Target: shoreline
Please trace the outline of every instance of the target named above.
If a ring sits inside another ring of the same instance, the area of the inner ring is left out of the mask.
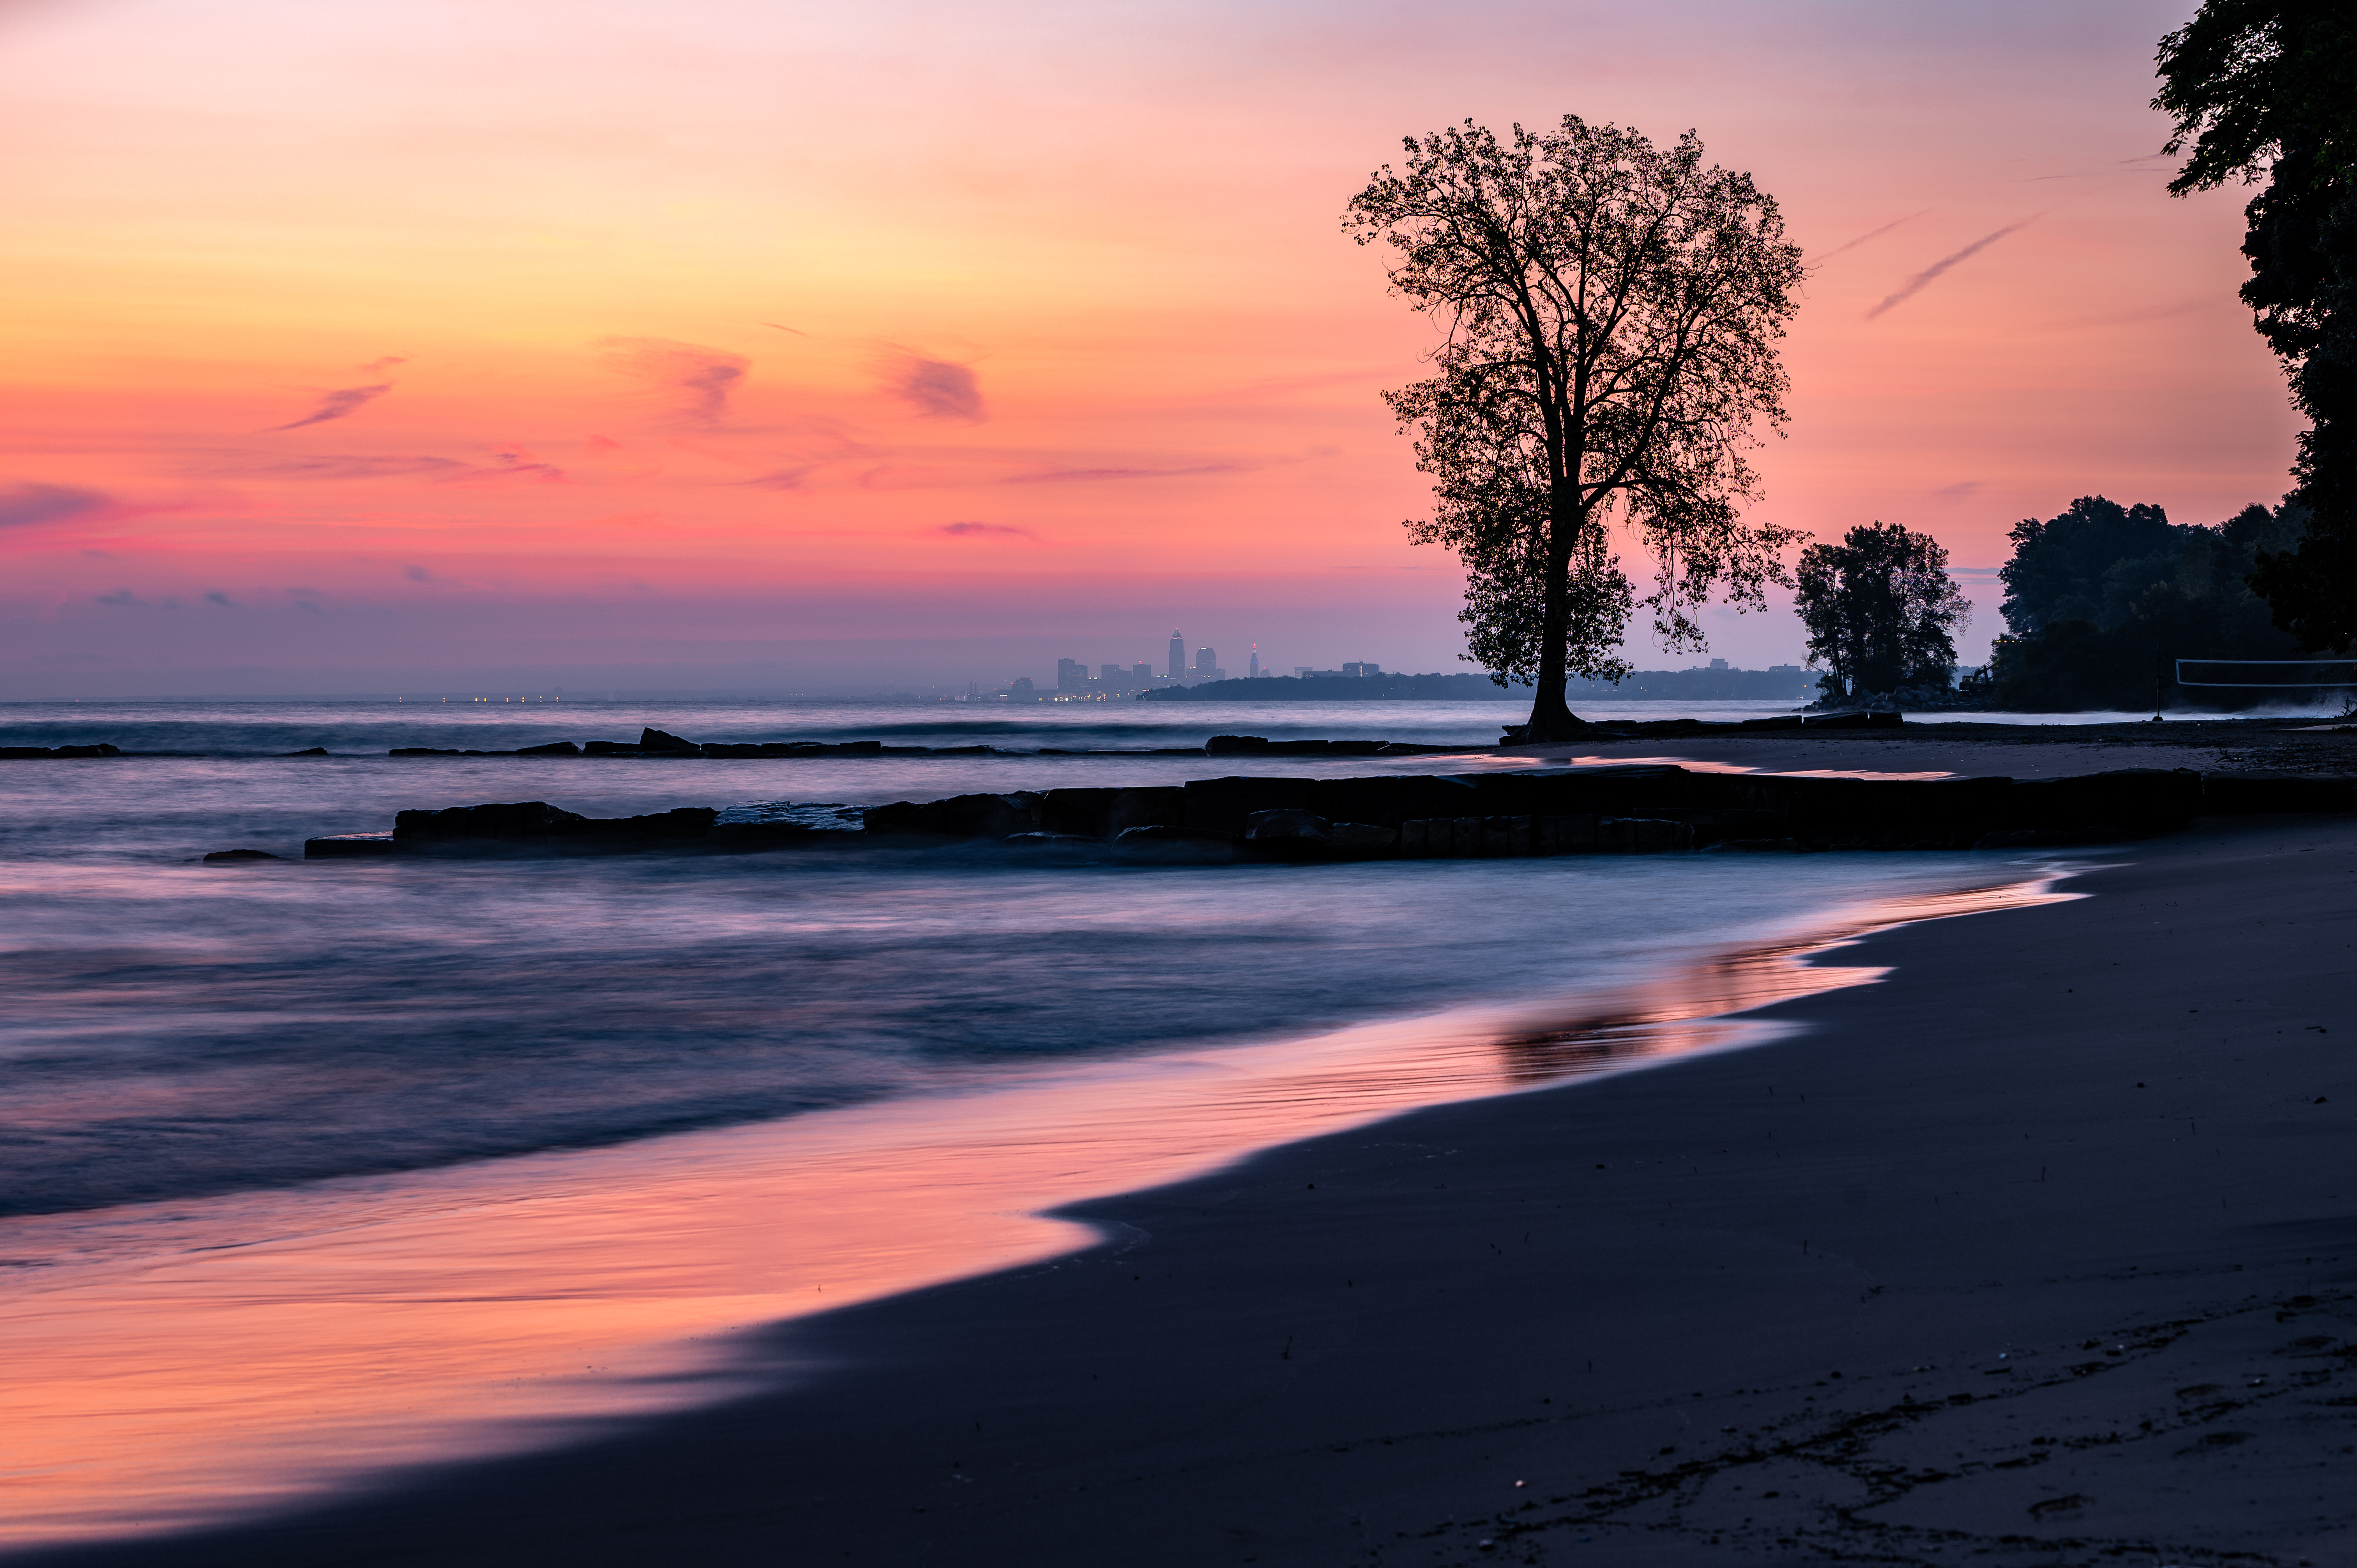
[[[801,1382],[566,1450],[465,1466],[296,1516],[183,1537],[34,1552],[26,1562],[156,1564],[718,1561],[1219,1563],[1936,1561],[1958,1552],[2023,1564],[2149,1552],[2166,1561],[2349,1562],[2357,1506],[2341,1497],[2356,1432],[2357,1313],[2357,1175],[2345,1175],[2357,1086],[2342,1035],[2357,829],[2344,820],[2252,819],[2124,848],[2072,886],[2096,897],[1882,931],[1843,953],[1891,975],[1750,1015],[1809,1029],[1774,1044],[1579,1084],[1439,1107],[1269,1151],[1201,1178],[1062,1209],[1121,1238],[1042,1266],[933,1287],[767,1331],[761,1342]]]
[[[1786,898],[1693,953],[1659,942],[1622,978],[1506,1003],[1475,1000],[1336,1027],[1021,1069],[977,1069],[920,1091],[786,1119],[393,1175],[16,1219],[2,1228],[19,1263],[46,1262],[39,1289],[0,1299],[0,1326],[22,1359],[7,1399],[20,1434],[13,1462],[48,1481],[0,1488],[0,1551],[51,1541],[138,1538],[318,1506],[343,1487],[383,1487],[416,1463],[485,1462],[715,1402],[761,1382],[759,1367],[737,1365],[737,1339],[834,1302],[856,1303],[1086,1252],[1102,1236],[1059,1215],[1076,1198],[1201,1176],[1266,1149],[1432,1104],[1498,1095],[1776,1037],[1781,1027],[1733,1015],[1774,1000],[1877,979],[1830,956],[1863,929],[2047,897],[2059,874],[1956,861],[1911,875],[1835,875],[1825,902]],[[207,1371],[211,1356],[230,1357],[236,1377]]]

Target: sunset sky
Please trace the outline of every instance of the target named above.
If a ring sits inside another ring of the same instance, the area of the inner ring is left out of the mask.
[[[1340,207],[1410,132],[1581,113],[1670,138],[1687,127],[1778,197],[1816,266],[1790,345],[1792,435],[1761,453],[1769,516],[1826,536],[1878,519],[1940,536],[1979,607],[1964,651],[1986,650],[2007,528],[2093,492],[2205,523],[2283,492],[2297,423],[2241,306],[2240,191],[2170,200],[2150,71],[2156,40],[2193,9],[2182,3],[1504,3],[809,4],[797,0],[0,0],[5,353],[0,353],[0,697],[548,689],[883,689],[1049,677],[1055,658],[1157,661],[1174,625],[1238,671],[1253,641],[1269,664],[1461,670],[1451,561],[1405,541],[1425,489],[1376,393],[1415,377],[1432,336],[1340,231]],[[1712,619],[1713,653],[1749,665],[1800,660],[1798,623],[1782,612]]]

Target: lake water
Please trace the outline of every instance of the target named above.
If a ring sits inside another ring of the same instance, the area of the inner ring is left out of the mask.
[[[964,704],[317,703],[26,704],[0,710],[0,745],[113,741],[123,758],[0,762],[0,953],[12,993],[0,1046],[8,1114],[0,1163],[0,1312],[18,1345],[0,1423],[0,1543],[171,1528],[422,1459],[548,1440],[728,1387],[727,1330],[1075,1245],[1073,1228],[1031,1218],[1040,1207],[1199,1170],[1275,1141],[1419,1105],[1761,1036],[1698,1019],[1844,977],[1782,962],[1730,983],[1727,954],[1763,950],[1977,886],[2040,897],[2038,875],[1989,855],[1729,856],[1211,867],[1025,866],[987,855],[886,851],[555,860],[197,863],[205,851],[248,846],[296,856],[307,835],[386,827],[397,809],[537,799],[597,816],[697,805],[866,804],[970,791],[1178,781],[1220,774],[1457,770],[1476,758],[1240,759],[1145,755],[1223,733],[1485,744],[1512,703],[974,706]],[[736,760],[388,757],[390,747],[635,738],[642,724],[704,740],[860,739],[996,747],[991,756]],[[1577,1020],[1618,1018],[1603,1047]]]

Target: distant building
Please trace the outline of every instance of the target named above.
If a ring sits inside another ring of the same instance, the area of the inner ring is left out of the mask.
[[[1173,631],[1168,646],[1168,678],[1173,681],[1184,681],[1187,675],[1186,660],[1186,647],[1183,638],[1178,630]]]
[[[1191,680],[1198,683],[1226,679],[1226,671],[1217,667],[1215,650],[1208,644],[1197,649]]]
[[[1719,658],[1715,658],[1710,661],[1709,668],[1716,670],[1726,670],[1729,668],[1728,660]]]
[[[1340,672],[1344,678],[1360,679],[1372,678],[1382,675],[1380,665],[1371,661],[1344,663]]]
[[[1155,679],[1150,663],[1140,661],[1130,667],[1133,682],[1135,688],[1142,691],[1151,687]]]
[[[1261,674],[1260,662],[1258,659],[1256,643],[1254,643],[1249,655],[1247,679],[1259,679]]]
[[[1080,693],[1091,690],[1091,683],[1086,666],[1079,661],[1069,658],[1063,658],[1057,660],[1057,690],[1060,693]]]
[[[1036,694],[1035,683],[1028,677],[1017,677],[1008,686],[1008,695],[1017,698],[1029,698]]]

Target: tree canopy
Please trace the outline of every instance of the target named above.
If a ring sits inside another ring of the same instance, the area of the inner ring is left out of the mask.
[[[2026,519],[2009,531],[2014,551],[1998,574],[2006,590],[2001,612],[2011,634],[2028,637],[2062,620],[2083,619],[2106,627],[2120,624],[2136,596],[2152,584],[2173,577],[2179,553],[2190,531],[2170,525],[2161,507],[2139,504],[2126,509],[2104,497],[2082,497],[2052,520]]]
[[[1668,647],[1702,647],[1694,608],[1717,591],[1744,609],[1762,605],[1766,584],[1790,582],[1780,553],[1799,532],[1742,521],[1741,505],[1757,498],[1757,477],[1745,458],[1760,426],[1781,427],[1787,381],[1778,351],[1803,271],[1776,204],[1745,175],[1708,165],[1693,132],[1661,148],[1636,131],[1566,116],[1556,129],[1499,135],[1472,123],[1405,142],[1405,170],[1382,169],[1347,206],[1344,228],[1358,242],[1389,247],[1391,287],[1441,326],[1432,377],[1384,394],[1434,483],[1433,517],[1406,523],[1413,539],[1455,549],[1468,571],[1469,657],[1501,676],[1535,683],[1529,739],[1566,738],[1582,727],[1564,702],[1566,674],[1615,677],[1628,670],[1617,652],[1639,597],[1611,543],[1615,523],[1628,527],[1652,560],[1652,590],[1641,599]]]
[[[2311,424],[2300,440],[2292,498],[2308,515],[2306,534],[2297,550],[2259,552],[2252,582],[2272,607],[2275,621],[2306,649],[2344,649],[2357,643],[2357,13],[2343,0],[2206,0],[2193,20],[2163,38],[2158,60],[2163,86],[2153,105],[2172,117],[2175,132],[2164,150],[2189,155],[2170,190],[2179,195],[2235,180],[2265,186],[2247,204],[2244,251],[2253,271],[2240,295],[2256,312],[2256,328],[2287,368],[2294,402]]]
[[[1846,695],[1886,694],[1922,683],[1948,687],[1956,660],[1953,635],[1968,618],[1971,606],[1947,574],[1948,553],[1932,536],[1878,522],[1852,528],[1839,544],[1813,543],[1800,556],[1795,602],[1809,637],[1809,660],[1825,664]]]
[[[1992,706],[2044,712],[2134,708],[2151,702],[2179,658],[2283,659],[2297,651],[2292,637],[2272,623],[2269,608],[2246,585],[2257,558],[2296,551],[2305,516],[2295,503],[2273,510],[2254,504],[2216,527],[2173,525],[2157,505],[2123,506],[2100,496],[2081,498],[2052,519],[2026,521],[2012,529],[2013,555],[2002,569],[2008,634],[1996,639],[1989,668],[1967,685]],[[2268,695],[2180,692],[2169,700],[2207,706],[2248,705]]]

